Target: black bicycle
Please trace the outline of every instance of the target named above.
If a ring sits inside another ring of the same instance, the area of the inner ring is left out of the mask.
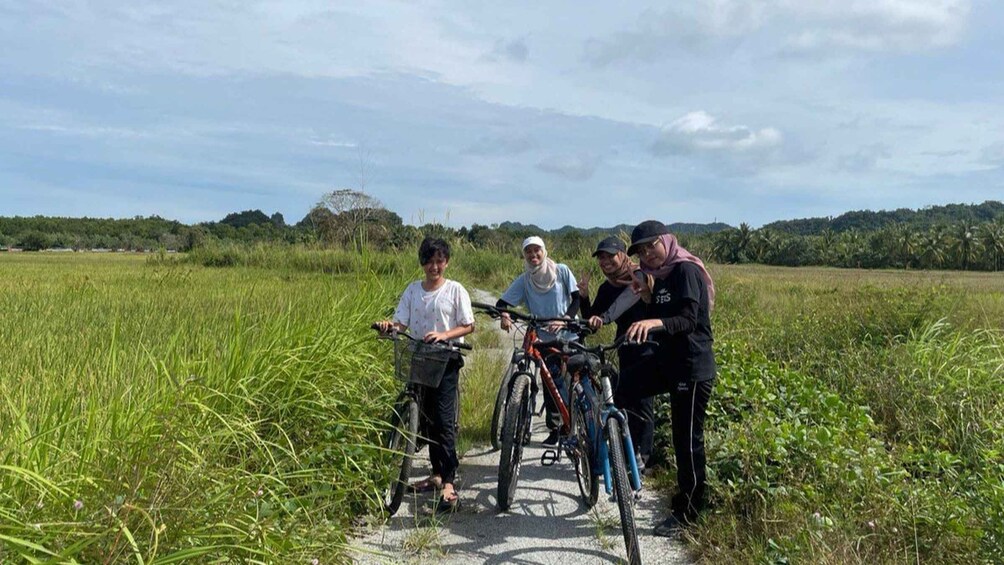
[[[428,343],[405,332],[381,333],[378,339],[392,340],[394,347],[394,375],[406,384],[395,402],[389,421],[389,426],[382,443],[388,457],[382,467],[381,484],[385,485],[383,492],[383,504],[388,515],[393,516],[399,508],[408,487],[414,457],[421,439],[420,426],[422,399],[426,387],[434,388],[438,386],[445,372],[447,364],[464,350],[471,350],[471,345],[454,341]],[[373,324],[370,328],[380,331],[378,324]]]

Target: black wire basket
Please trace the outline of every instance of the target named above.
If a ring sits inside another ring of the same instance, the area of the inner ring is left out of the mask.
[[[445,373],[448,363],[457,355],[455,351],[442,345],[424,343],[407,340],[397,340],[395,344],[395,373],[397,378],[402,381],[434,388],[438,387]]]

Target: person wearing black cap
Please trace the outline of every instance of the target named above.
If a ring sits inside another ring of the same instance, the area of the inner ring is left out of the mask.
[[[633,230],[628,254],[639,256],[641,272],[650,277],[646,284],[636,277],[631,287],[637,292],[651,292],[651,302],[647,307],[645,318],[632,324],[625,333],[628,339],[641,341],[650,338],[660,343],[653,363],[648,365],[646,378],[627,381],[642,388],[634,393],[640,396],[669,393],[671,406],[671,422],[679,492],[672,498],[671,515],[655,528],[654,535],[671,536],[696,520],[706,503],[706,462],[703,427],[716,373],[710,313],[714,305],[715,289],[710,275],[701,260],[684,249],[662,222],[652,220],[641,223]]]
[[[580,303],[580,312],[594,330],[598,330],[603,324],[616,323],[616,337],[621,337],[633,323],[646,317],[646,305],[630,288],[637,266],[627,254],[625,244],[618,237],[608,237],[599,242],[593,254],[606,280],[597,289],[595,300],[590,301],[588,272],[582,273],[578,280]],[[643,469],[651,454],[654,434],[654,398],[624,395],[639,389],[634,386],[620,386],[625,380],[642,374],[632,368],[639,364],[641,352],[637,346],[619,349],[619,377],[615,387],[614,403],[628,413],[628,425],[635,445],[639,468]]]

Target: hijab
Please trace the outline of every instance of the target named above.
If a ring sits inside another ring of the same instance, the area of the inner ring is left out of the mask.
[[[557,280],[557,266],[555,262],[549,258],[544,242],[539,236],[531,236],[524,240],[522,246],[524,250],[530,245],[536,245],[540,246],[542,253],[542,260],[539,265],[533,266],[524,258],[525,273],[531,287],[538,293],[544,294],[550,291],[554,286]]]

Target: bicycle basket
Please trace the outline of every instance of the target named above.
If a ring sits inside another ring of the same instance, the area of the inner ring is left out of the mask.
[[[452,350],[437,345],[418,342],[401,340],[397,342],[395,347],[396,357],[396,375],[399,380],[431,387],[438,387],[445,373],[447,365],[455,354]]]

